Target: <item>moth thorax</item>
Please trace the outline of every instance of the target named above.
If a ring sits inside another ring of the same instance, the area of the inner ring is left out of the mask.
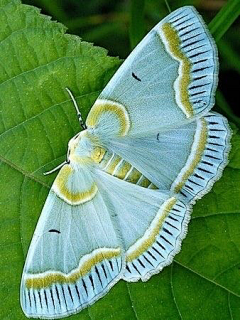
[[[91,158],[94,162],[99,163],[101,162],[106,152],[106,150],[104,148],[100,147],[94,147],[93,151],[91,153]]]
[[[91,158],[92,144],[89,138],[88,138],[86,130],[85,130],[79,133],[70,140],[68,144],[69,148],[69,159],[71,162],[84,163],[91,161],[90,156]]]
[[[78,145],[81,138],[81,133],[79,133],[76,135],[71,139],[70,140],[68,144],[69,150],[70,155],[72,152],[73,154]]]

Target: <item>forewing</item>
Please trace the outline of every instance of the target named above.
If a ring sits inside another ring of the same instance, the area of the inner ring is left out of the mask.
[[[116,233],[106,206],[97,188],[93,191],[91,187],[93,182],[87,173],[74,171],[69,174],[69,165],[61,170],[48,196],[32,240],[23,273],[21,287],[21,303],[23,310],[28,317],[48,318],[57,319],[75,313],[93,303],[108,292],[110,288],[118,281],[123,267],[122,260],[122,252],[119,239]],[[67,201],[63,186],[63,182],[69,192]],[[80,185],[82,190],[78,191]]]
[[[87,119],[87,126],[94,129],[103,139],[116,135],[143,135],[157,130],[163,131],[170,128],[175,128],[182,124],[186,123],[206,112],[213,106],[218,73],[218,62],[216,46],[202,19],[193,7],[183,7],[173,12],[155,26],[132,52],[116,73],[100,95],[90,112]]]

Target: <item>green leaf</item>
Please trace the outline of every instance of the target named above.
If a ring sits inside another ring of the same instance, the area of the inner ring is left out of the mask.
[[[145,0],[131,0],[130,17],[130,29],[129,27],[131,47],[133,49],[139,42],[143,37],[145,33],[144,11],[145,1]]]
[[[214,37],[217,42],[221,37],[222,37],[232,24],[238,17],[240,13],[240,1],[238,0],[228,0],[226,4],[222,8],[210,23],[209,26],[210,31]]]
[[[39,9],[23,5],[17,0],[0,0],[0,69],[0,173],[2,184],[0,195],[1,212],[0,217],[0,296],[1,302],[0,319],[13,320],[25,319],[19,304],[19,289],[22,270],[28,247],[37,221],[55,175],[44,177],[43,172],[51,169],[65,159],[68,140],[80,129],[74,109],[65,89],[67,86],[71,89],[85,117],[97,96],[120,64],[119,59],[107,57],[105,50],[80,41],[77,37],[66,35],[64,27],[39,14]],[[92,306],[69,319],[90,320],[130,319],[149,320],[167,319],[174,320],[199,320],[206,319],[217,320],[240,319],[240,235],[239,231],[240,219],[240,136],[235,126],[230,161],[220,181],[216,183],[212,191],[196,204],[187,237],[184,241],[182,250],[171,265],[145,283],[128,283],[121,281],[103,298]]]
[[[238,126],[239,129],[240,127],[240,118],[235,115],[234,114],[231,109],[223,95],[220,91],[217,91],[216,98],[216,102],[217,106],[216,110],[223,114],[224,115],[231,121]]]
[[[230,43],[223,39],[222,39],[218,42],[218,46],[219,52],[221,56],[227,63],[229,67],[231,67],[240,74],[240,57],[239,55],[234,49]]]

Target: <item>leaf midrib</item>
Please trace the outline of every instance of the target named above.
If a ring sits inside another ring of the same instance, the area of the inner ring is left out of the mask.
[[[10,128],[0,134],[0,139],[8,133],[12,132],[13,130],[22,126],[26,124],[32,120],[42,115],[46,112],[51,111],[53,108],[61,106],[65,104],[72,103],[72,99],[68,99],[56,104],[54,104],[52,105],[33,116],[25,120]],[[95,90],[97,91],[92,91],[88,93],[76,96],[75,97],[76,100],[80,98],[83,98],[88,96],[94,94],[100,93],[101,90]]]
[[[47,189],[51,189],[50,188],[45,182],[38,178],[34,176],[30,173],[22,169],[9,160],[5,158],[1,155],[0,156],[0,160],[1,162],[6,164],[10,167],[21,173],[23,176],[28,178],[38,183],[44,187],[46,187]]]

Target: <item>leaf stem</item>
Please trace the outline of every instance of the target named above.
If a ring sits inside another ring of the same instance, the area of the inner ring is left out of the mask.
[[[223,36],[240,14],[240,1],[238,0],[229,0],[222,8],[213,19],[209,24],[209,27],[210,31],[215,39],[216,42],[220,40],[222,36]]]
[[[145,0],[131,0],[130,15],[130,40],[131,48],[133,49],[143,37],[145,33],[144,13]]]
[[[169,4],[167,0],[165,0],[165,3],[167,8],[169,12],[170,13],[171,13],[171,9]]]
[[[238,117],[234,114],[233,113],[224,96],[221,91],[218,90],[216,94],[216,102],[218,109],[220,109],[223,114],[231,121],[234,123],[240,128],[240,118]]]
[[[221,39],[218,44],[218,48],[220,53],[220,55],[228,64],[228,66],[232,68],[240,74],[240,58],[238,54],[234,48],[233,49],[232,44],[224,39]]]

